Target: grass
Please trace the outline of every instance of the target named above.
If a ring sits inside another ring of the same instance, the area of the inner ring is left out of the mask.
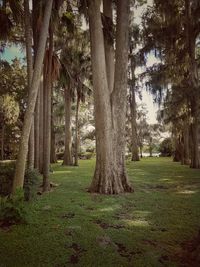
[[[54,172],[51,177],[52,182],[61,184],[52,192],[41,196],[34,202],[27,204],[29,224],[23,225],[16,225],[6,230],[0,229],[0,267],[36,267],[40,266],[59,267],[69,266],[98,267],[127,267],[154,267],[165,266],[169,267],[182,266],[198,266],[199,256],[186,260],[184,256],[190,254],[191,248],[195,254],[199,246],[196,242],[200,224],[200,171],[191,169],[186,166],[182,166],[166,158],[149,158],[136,163],[127,162],[128,173],[135,189],[135,193],[116,196],[107,196],[87,193],[86,189],[90,183],[94,168],[94,160],[80,161],[80,167],[64,167],[57,164],[53,165]]]

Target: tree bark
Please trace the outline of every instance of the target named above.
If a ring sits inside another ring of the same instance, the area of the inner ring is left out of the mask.
[[[132,78],[130,91],[130,102],[131,120],[131,128],[132,138],[131,151],[132,155],[131,160],[134,161],[139,161],[139,152],[138,145],[137,126],[136,120],[137,116],[136,108],[135,91],[135,65],[134,60],[132,55],[131,60],[131,68]]]
[[[29,2],[28,0],[24,0],[24,8],[25,28],[25,33],[26,49],[27,67],[28,85],[28,89],[30,93],[32,77],[33,73],[33,64],[32,45],[32,38],[31,19],[29,6]],[[34,125],[34,121],[33,120],[32,125],[29,140],[28,159],[28,168],[33,170],[34,166]]]
[[[2,131],[1,136],[1,159],[3,162],[4,158],[4,146],[5,132],[5,125],[3,121],[2,126],[1,133]]]
[[[122,1],[119,1],[118,8],[118,22],[117,47],[122,50],[117,52],[116,63],[116,71],[118,67],[121,70],[115,72],[116,81],[113,93],[112,106],[116,105],[112,111],[111,103],[110,90],[108,85],[107,76],[104,41],[100,11],[100,5],[101,1],[97,0],[92,1],[88,1],[88,7],[90,31],[93,78],[94,96],[94,108],[96,135],[96,163],[94,176],[89,191],[107,194],[116,194],[132,190],[127,180],[124,161],[124,146],[125,142],[124,137],[124,121],[121,121],[119,126],[119,120],[125,116],[126,112],[124,97],[126,98],[126,88],[124,93],[126,77],[126,64],[124,64],[127,59],[125,49],[125,47],[121,47],[120,37],[121,38],[123,43],[124,41],[123,34],[127,35],[127,31],[124,26],[122,30],[120,24],[127,25],[124,21],[125,18],[122,15]],[[125,7],[127,8],[128,1],[125,1]],[[122,58],[119,52],[123,52]],[[125,56],[124,61],[121,59]],[[120,83],[121,78],[124,80]],[[119,67],[119,63],[123,65]],[[121,133],[123,137],[119,137]],[[119,115],[120,119],[116,117]],[[120,99],[121,96],[124,99]]]
[[[114,149],[117,168],[117,171],[121,181],[122,187],[124,192],[131,192],[133,189],[129,182],[125,167],[125,129],[127,104],[127,93],[128,59],[129,33],[129,26],[130,4],[129,0],[124,1],[120,0],[117,3],[117,16],[116,39],[115,66],[114,87],[111,98],[112,108],[112,116],[114,132]]]
[[[49,177],[50,169],[50,158],[51,138],[51,103],[52,83],[52,67],[53,47],[53,34],[52,27],[50,24],[49,31],[49,47],[47,56],[47,60],[45,61],[44,72],[44,124],[44,138],[43,143],[44,147],[43,150],[44,155],[43,160],[43,191],[49,191],[50,187]]]
[[[28,142],[30,134],[31,127],[33,119],[33,115],[35,107],[41,75],[42,65],[44,57],[46,42],[48,34],[48,30],[52,7],[53,0],[47,0],[45,9],[44,18],[41,28],[40,36],[39,40],[38,49],[34,66],[33,76],[31,84],[31,88],[30,93],[28,97],[28,103],[25,115],[19,150],[18,157],[16,162],[16,166],[14,178],[13,182],[12,193],[15,193],[17,188],[23,188],[24,178],[25,169],[28,150]]]
[[[40,130],[39,126],[40,114],[41,116],[40,111],[40,93],[38,92],[36,103],[35,109],[34,124],[34,128],[35,150],[35,151],[34,168],[39,170],[39,153],[40,149],[39,134]],[[39,87],[39,92],[40,90],[40,85]]]
[[[57,161],[56,157],[56,153],[55,148],[56,150],[55,137],[54,121],[53,110],[53,97],[51,100],[51,148],[50,159],[50,163],[56,163]]]
[[[39,91],[40,96],[39,97],[40,101],[39,106],[40,111],[39,112],[40,115],[39,120],[39,148],[40,146],[39,153],[39,171],[42,175],[43,171],[43,154],[44,146],[43,142],[44,138],[44,107],[43,102],[44,104],[43,89],[43,79],[41,79]]]
[[[64,89],[65,108],[65,148],[63,161],[63,165],[69,166],[73,165],[72,156],[71,151],[72,153],[72,145],[71,128],[71,91],[70,87]]]
[[[105,17],[105,23],[106,23],[104,31],[104,42],[105,50],[106,68],[107,76],[108,86],[111,93],[113,91],[114,83],[114,70],[115,72],[114,58],[115,54],[113,45],[114,41],[113,39],[112,41],[112,34],[114,30],[113,27],[113,23],[112,4],[112,0],[103,0],[103,13]],[[109,34],[108,32],[109,30]]]
[[[77,96],[76,111],[75,126],[75,139],[74,154],[74,165],[77,166],[78,166],[78,159],[79,143],[79,120],[78,122],[79,118],[79,111],[80,99],[78,95]]]

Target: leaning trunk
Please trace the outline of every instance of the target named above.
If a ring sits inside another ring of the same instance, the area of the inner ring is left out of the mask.
[[[31,20],[29,6],[29,2],[28,0],[24,0],[24,8],[25,28],[25,34],[26,48],[27,68],[28,83],[28,87],[29,93],[31,88],[31,83],[33,72],[33,65],[32,46],[32,37]],[[34,121],[33,120],[32,125],[29,139],[28,158],[28,168],[33,170],[34,166],[34,125]]]
[[[33,119],[33,115],[35,107],[38,91],[42,69],[42,65],[44,57],[46,42],[48,34],[48,30],[51,13],[53,0],[47,0],[45,9],[44,18],[41,29],[40,36],[36,58],[34,67],[33,76],[30,89],[30,93],[28,97],[28,101],[27,108],[25,114],[24,122],[22,131],[19,151],[18,155],[13,183],[12,192],[15,193],[17,188],[23,188],[24,180],[24,176],[28,151],[28,142]]]

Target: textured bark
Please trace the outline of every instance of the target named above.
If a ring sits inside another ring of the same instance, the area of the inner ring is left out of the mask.
[[[115,54],[113,45],[114,41],[111,36],[110,36],[110,38],[108,33],[106,33],[105,34],[106,30],[105,28],[104,37],[105,54],[106,64],[106,69],[107,75],[108,87],[111,93],[113,91],[114,81],[114,66],[115,68],[114,62],[114,58]],[[110,26],[112,27],[113,22],[112,5],[112,0],[103,0],[103,13],[106,19],[108,27],[107,32],[108,30],[112,31],[113,29],[111,28],[110,30]],[[111,35],[112,35],[111,33],[110,34]]]
[[[24,0],[24,9],[25,33],[26,53],[27,65],[28,89],[30,93],[32,76],[33,74],[33,64],[32,45],[32,38],[31,19],[29,7],[29,0]],[[29,169],[33,169],[34,167],[34,121],[33,120],[32,125],[29,139],[28,158],[28,167]]]
[[[43,97],[44,103],[44,135],[43,146],[44,144],[43,153],[43,190],[44,192],[49,190],[50,188],[49,176],[50,170],[50,158],[51,138],[51,103],[52,83],[52,67],[53,47],[53,34],[51,26],[50,25],[49,36],[49,46],[48,55],[47,53],[48,60],[45,61],[44,72],[44,99]]]
[[[53,108],[53,97],[51,100],[51,148],[50,159],[50,163],[55,163],[57,162],[56,155],[56,151],[55,136],[54,123]]]
[[[124,147],[125,143],[124,136],[124,121],[118,121],[122,118],[125,119],[126,109],[124,99],[126,96],[126,73],[127,56],[125,51],[127,46],[121,47],[122,42],[126,41],[123,37],[127,35],[127,29],[119,27],[123,24],[123,26],[127,25],[124,20],[129,18],[122,17],[126,14],[122,12],[123,6],[122,1],[119,1],[118,6],[117,50],[121,48],[121,51],[117,53],[116,62],[116,81],[113,93],[112,106],[116,105],[112,112],[110,93],[107,79],[107,75],[105,55],[105,50],[100,10],[100,1],[96,0],[94,1],[88,1],[89,20],[91,41],[91,51],[93,76],[94,98],[94,108],[96,135],[96,163],[94,176],[89,191],[107,194],[116,194],[132,190],[128,182],[125,170],[124,157]],[[128,10],[127,5],[129,1],[125,1],[125,9]],[[119,81],[122,77],[122,83]],[[116,118],[118,114],[120,118]],[[121,69],[118,72],[117,68]],[[120,63],[122,66],[118,67]],[[121,59],[125,56],[124,60]],[[122,51],[122,57],[120,54]]]
[[[39,96],[40,101],[39,106],[40,111],[39,112],[40,115],[39,120],[39,148],[40,146],[39,153],[39,171],[42,175],[43,171],[43,150],[44,143],[43,145],[44,135],[44,108],[43,101],[44,103],[43,90],[43,79],[41,79],[39,91],[40,97]]]
[[[34,168],[39,170],[39,153],[40,149],[39,136],[40,127],[39,129],[40,112],[40,94],[38,91],[38,95],[37,97],[35,109],[34,124],[34,128],[35,150]],[[39,89],[40,91],[40,86]]]
[[[184,148],[184,157],[183,164],[188,165],[190,164],[190,156],[189,141],[189,120],[187,120],[186,124],[185,124],[183,132]]]
[[[5,125],[3,121],[2,125],[1,134],[1,160],[4,160],[4,146],[5,132]]]
[[[137,126],[136,120],[137,116],[136,108],[135,91],[135,65],[133,57],[131,57],[131,68],[132,76],[130,98],[130,102],[131,120],[131,128],[132,138],[131,151],[132,155],[131,160],[134,161],[139,161],[139,154],[138,143]]]
[[[69,166],[73,165],[71,152],[72,148],[72,144],[71,129],[71,95],[70,88],[65,88],[64,92],[65,106],[65,148],[63,161],[63,165]]]
[[[79,111],[80,99],[77,95],[76,111],[75,126],[75,139],[74,154],[74,165],[77,166],[78,166],[78,159],[79,143],[79,120],[78,122],[79,118]]]
[[[192,131],[191,130],[192,136],[192,146],[191,163],[191,167],[194,168],[200,168],[200,137],[199,139],[200,131],[200,106],[199,85],[200,87],[199,79],[197,62],[195,57],[195,53],[196,37],[193,27],[191,11],[191,4],[189,0],[185,0],[185,5],[186,27],[186,38],[188,51],[189,63],[189,79],[193,90],[191,100],[191,111],[192,119],[193,119],[191,127]]]
[[[117,3],[117,16],[116,39],[115,66],[114,87],[111,100],[112,104],[112,115],[114,131],[114,145],[113,149],[117,167],[118,176],[121,177],[121,181],[124,192],[129,192],[133,190],[129,183],[125,167],[125,129],[126,115],[127,105],[126,107],[127,99],[127,91],[128,57],[129,31],[129,22],[130,8],[130,4],[129,0],[124,1],[120,0]]]
[[[12,191],[14,193],[17,188],[23,188],[25,168],[28,151],[28,143],[32,122],[33,115],[35,107],[41,75],[42,65],[44,57],[46,42],[48,34],[48,30],[51,13],[53,0],[47,0],[45,9],[44,18],[41,28],[40,36],[39,41],[37,53],[34,67],[33,76],[31,84],[31,88],[30,93],[28,97],[28,103],[25,115],[22,133],[20,142],[20,146],[18,156],[16,163],[15,175],[14,176]]]
[[[200,168],[200,100],[196,97],[194,97],[192,103],[192,113],[193,121],[191,127],[192,146],[191,163],[191,168]]]

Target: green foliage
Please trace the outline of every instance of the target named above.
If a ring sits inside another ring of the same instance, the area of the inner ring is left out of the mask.
[[[14,164],[6,163],[8,164],[1,164],[0,167],[0,196],[8,196],[11,192],[12,184],[14,173]]]
[[[39,170],[33,169],[34,170],[28,169],[27,169],[25,174],[24,185],[24,198],[27,202],[28,201],[35,198],[39,184],[39,179],[40,175],[38,171]]]
[[[18,190],[15,195],[13,195],[5,197],[0,197],[0,222],[1,226],[9,226],[14,224],[25,223],[26,221],[26,212],[24,204],[24,199],[23,190]]]
[[[161,156],[172,156],[172,149],[173,151],[172,146],[172,142],[171,138],[167,138],[163,140],[161,144],[160,143],[159,151],[161,154]]]

